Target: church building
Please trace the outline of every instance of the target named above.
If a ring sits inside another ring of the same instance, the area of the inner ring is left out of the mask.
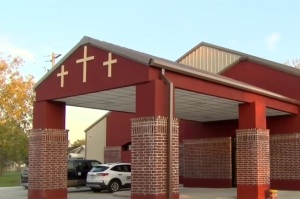
[[[98,138],[103,162],[132,162],[132,178],[131,199],[179,199],[179,183],[186,187],[237,188],[237,199],[265,199],[270,188],[277,189],[300,190],[300,171],[298,165],[300,154],[300,117],[299,113],[300,97],[300,70],[295,68],[225,48],[206,43],[200,43],[176,61],[172,61],[87,37],[85,37],[36,84],[36,100],[34,104],[33,128],[30,134],[30,147],[29,168],[31,177],[28,198],[32,199],[42,195],[46,199],[50,198],[67,199],[65,176],[67,138],[68,132],[65,128],[65,115],[66,105],[111,111],[85,130],[87,142],[87,157],[97,141],[90,133],[96,134],[95,128],[99,122],[99,129],[105,129]],[[50,160],[63,168],[56,170],[56,178],[36,165],[45,165]]]

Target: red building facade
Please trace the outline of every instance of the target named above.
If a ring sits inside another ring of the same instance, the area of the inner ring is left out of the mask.
[[[185,186],[200,187],[228,187],[237,186],[237,195],[239,199],[258,199],[265,198],[270,187],[284,188],[286,182],[292,182],[295,189],[298,185],[298,178],[291,179],[292,174],[285,174],[281,167],[290,166],[292,172],[297,172],[294,159],[286,154],[289,149],[297,146],[297,134],[300,122],[299,111],[299,99],[276,91],[277,87],[273,86],[274,90],[264,90],[270,88],[251,84],[253,81],[263,85],[269,79],[267,74],[259,78],[240,75],[239,70],[244,61],[238,62],[220,75],[199,70],[188,66],[85,37],[36,85],[36,101],[34,107],[34,119],[30,145],[30,173],[40,172],[34,163],[42,156],[51,157],[51,161],[61,164],[61,179],[66,178],[63,172],[66,166],[65,159],[60,156],[51,156],[51,151],[38,150],[49,146],[63,150],[66,148],[65,107],[67,105],[101,109],[114,111],[107,118],[107,145],[105,157],[119,157],[121,161],[132,161],[132,199],[179,199],[179,182]],[[59,186],[39,187],[36,182],[40,180],[38,176],[29,180],[29,199],[42,198],[67,198],[65,183]],[[45,180],[56,181],[49,174]],[[41,165],[48,164],[43,158],[39,163]],[[131,143],[131,151],[127,146]],[[37,139],[36,134],[42,135]],[[285,156],[288,160],[283,163]],[[280,146],[283,150],[278,150]]]

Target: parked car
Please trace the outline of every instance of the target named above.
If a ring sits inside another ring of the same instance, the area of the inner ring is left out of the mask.
[[[131,164],[127,163],[112,163],[108,164],[103,164],[94,166],[88,174],[87,177],[86,182],[86,186],[91,188],[93,192],[99,192],[104,189],[113,192],[119,191],[122,188],[130,188],[131,186]]]
[[[27,164],[25,168],[25,169],[21,171],[21,175],[20,180],[21,186],[26,187],[24,188],[28,188],[28,169]]]
[[[87,173],[93,168],[93,166],[101,164],[102,163],[96,160],[76,159],[70,159],[68,160],[67,179],[67,186],[70,187],[76,187],[85,186],[86,184]],[[21,172],[21,176],[20,181],[22,186],[26,188],[28,188],[28,168],[26,168]]]

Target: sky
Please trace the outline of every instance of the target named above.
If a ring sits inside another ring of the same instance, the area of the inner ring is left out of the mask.
[[[212,0],[208,1],[198,0],[88,0],[81,1],[76,0],[10,0],[1,2],[0,13],[0,50],[4,55],[21,56],[25,62],[21,70],[23,75],[32,74],[37,82],[46,73],[47,69],[51,68],[50,56],[52,52],[63,56],[77,44],[83,36],[87,36],[104,41],[171,60],[175,60],[202,41],[242,52],[281,63],[291,59],[300,58],[300,28],[299,24],[300,16],[300,1],[296,0]],[[67,107],[66,127],[69,131],[69,139],[72,143],[77,139],[85,138],[84,130],[106,112],[98,110],[83,109],[74,107]]]

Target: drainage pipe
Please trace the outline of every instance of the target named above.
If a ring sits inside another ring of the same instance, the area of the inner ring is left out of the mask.
[[[167,85],[168,86],[168,90],[169,104],[168,111],[167,130],[167,199],[172,199],[173,179],[173,168],[172,170],[173,162],[173,142],[172,144],[173,138],[173,111],[174,105],[173,107],[174,101],[174,86],[172,82],[165,76],[165,69],[162,69],[161,72],[161,77]]]

